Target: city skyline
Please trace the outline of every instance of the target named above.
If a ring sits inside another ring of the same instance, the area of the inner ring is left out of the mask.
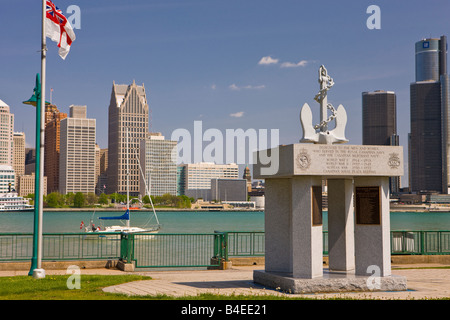
[[[202,120],[205,128],[216,128],[223,131],[228,128],[280,128],[280,144],[297,143],[301,136],[299,114],[301,105],[306,102],[314,107],[313,98],[317,90],[317,69],[324,63],[336,84],[329,98],[331,103],[344,105],[349,115],[349,122],[357,125],[347,126],[346,134],[350,144],[362,144],[362,92],[380,90],[394,91],[397,97],[398,127],[400,142],[407,153],[407,136],[410,131],[410,109],[409,86],[414,80],[414,44],[423,38],[436,38],[449,33],[450,23],[445,15],[450,5],[446,1],[391,3],[387,1],[368,2],[364,1],[344,5],[330,1],[314,3],[259,1],[230,1],[226,3],[215,1],[137,1],[126,5],[118,1],[60,1],[54,3],[64,11],[73,3],[81,8],[81,29],[75,30],[77,37],[66,60],[59,59],[55,43],[48,43],[47,76],[47,97],[64,113],[71,104],[87,105],[89,118],[97,119],[98,136],[96,141],[102,149],[107,147],[107,114],[112,83],[127,84],[134,82],[145,84],[150,112],[149,131],[161,132],[168,138],[177,127],[192,130],[194,121]],[[30,1],[22,1],[28,5],[22,16],[23,24],[13,30],[0,31],[0,37],[6,45],[0,54],[4,62],[0,67],[0,98],[10,106],[16,117],[15,131],[25,131],[27,146],[34,146],[34,123],[28,108],[21,103],[32,94],[35,74],[39,72],[40,4]],[[365,12],[370,4],[379,5],[381,12],[381,30],[367,29],[366,22],[371,15]],[[2,22],[12,21],[14,5],[2,3]]]

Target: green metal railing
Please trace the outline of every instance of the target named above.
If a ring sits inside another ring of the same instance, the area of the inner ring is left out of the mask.
[[[391,231],[391,254],[406,254],[431,255],[450,254],[450,231]]]
[[[104,233],[100,234],[94,233],[49,233],[43,235],[43,260],[77,260],[108,259],[117,259],[120,257],[121,235],[116,233]],[[21,233],[4,233],[0,235],[0,261],[25,261],[31,259],[33,243],[33,235]]]
[[[232,231],[216,231],[214,232],[223,234],[226,248],[227,248],[224,258],[226,261],[230,257],[239,257],[260,256],[264,256],[265,252],[265,233],[261,231],[251,231],[247,232],[239,231],[240,232]]]
[[[442,255],[450,254],[450,231],[391,231],[391,255],[401,254]],[[226,258],[234,257],[264,256],[265,249],[264,236],[264,232],[241,232],[228,231],[224,232],[227,245],[227,254]],[[323,254],[328,255],[328,233],[326,230],[323,234]]]
[[[247,257],[264,256],[265,250],[265,233],[260,231],[244,232],[225,231],[221,232],[217,231],[213,233],[183,234],[165,234],[141,233],[137,234],[115,233],[51,233],[43,235],[43,261],[80,260],[91,260],[120,259],[126,262],[134,262],[137,268],[190,267],[202,267],[219,266],[222,262],[234,257]],[[391,231],[391,254],[396,255],[404,254],[427,255],[439,255],[450,254],[450,231]],[[20,233],[5,233],[0,235],[0,262],[13,261],[26,261],[32,259],[33,235]],[[323,244],[323,254],[328,255],[328,233],[324,231]]]
[[[134,261],[136,268],[160,268],[183,267],[204,267],[219,266],[224,258],[226,250],[226,246],[224,242],[224,235],[220,233],[196,234],[173,234],[138,233],[124,236],[122,246],[121,259],[125,262],[130,262]]]

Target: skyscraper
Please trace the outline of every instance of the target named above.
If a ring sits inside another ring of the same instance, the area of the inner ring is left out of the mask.
[[[201,163],[183,164],[179,165],[185,168],[183,172],[184,176],[183,180],[185,184],[184,186],[186,191],[194,189],[211,189],[211,179],[219,178],[230,179],[239,179],[239,169],[238,165],[234,163],[228,164],[219,164],[203,162]]]
[[[107,178],[108,158],[108,150],[107,148],[105,149],[100,149],[99,170],[99,175],[97,181],[96,191],[98,194],[105,193],[106,193]]]
[[[13,166],[13,142],[14,120],[14,114],[10,113],[10,109],[8,105],[0,99],[0,165]]]
[[[60,169],[59,189],[63,195],[70,192],[95,193],[95,158],[96,135],[96,120],[86,118],[86,106],[71,106],[70,108],[70,117],[65,119],[61,120]]]
[[[108,155],[107,192],[112,193],[117,192],[123,194],[127,193],[127,175],[129,174],[129,191],[131,196],[138,196],[140,191],[140,171],[137,159],[139,155],[139,145],[141,140],[145,139],[148,133],[149,116],[149,112],[144,85],[139,86],[134,82],[130,85],[119,85],[113,84],[109,108],[108,131]],[[127,157],[129,157],[129,173],[127,168]]]
[[[409,136],[409,180],[411,191],[416,192],[430,193],[435,192],[447,194],[449,181],[449,145],[450,141],[449,136],[449,78],[447,72],[447,40],[445,35],[438,39],[424,39],[415,43],[415,55],[416,81],[410,85],[411,120],[411,132]]]
[[[145,183],[142,176],[141,174],[141,194],[145,196],[145,184],[148,186],[150,195],[155,196],[161,196],[168,193],[172,195],[177,195],[177,165],[175,160],[177,152],[177,141],[166,140],[160,133],[152,133],[149,137],[144,140],[141,140],[140,149],[140,162],[146,179]]]
[[[239,167],[236,163],[226,164],[218,164],[206,162],[199,163],[194,163],[180,164],[179,167],[180,167],[178,180],[182,185],[178,188],[184,191],[183,195],[196,199],[201,198],[208,201],[211,200],[211,183],[212,179],[239,179]]]
[[[372,92],[362,92],[362,118],[363,145],[388,145],[399,146],[399,138],[397,134],[396,113],[396,96],[394,92],[390,91],[377,90]],[[400,186],[400,177],[390,177],[390,193],[398,193]]]
[[[56,105],[50,104],[46,105],[45,120],[45,125],[44,168],[44,174],[47,178],[47,189],[49,193],[56,191],[59,191],[59,170],[60,148],[60,140],[61,120],[67,118],[67,114],[59,111]]]
[[[396,117],[396,96],[394,92],[390,91],[377,90],[373,92],[362,92],[362,119],[363,145],[390,145],[391,137],[397,134]]]
[[[13,135],[14,154],[13,159],[14,157],[14,162],[13,166],[15,173],[15,177],[16,189],[20,190],[19,177],[25,174],[25,133],[23,132],[14,132]]]

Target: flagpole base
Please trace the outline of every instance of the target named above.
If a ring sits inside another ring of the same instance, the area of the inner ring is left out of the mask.
[[[45,277],[45,270],[43,269],[34,269],[32,274],[33,278],[38,279],[46,278]]]
[[[37,259],[36,257],[32,257],[31,261],[31,265],[28,275],[31,276],[33,275],[33,271],[37,268]]]

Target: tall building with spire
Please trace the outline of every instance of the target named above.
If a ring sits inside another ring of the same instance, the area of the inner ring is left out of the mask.
[[[429,193],[448,193],[450,178],[449,162],[450,140],[449,101],[449,77],[447,73],[447,39],[445,35],[439,38],[427,38],[415,43],[415,82],[410,84],[411,130],[409,137],[409,184],[412,192]]]
[[[138,162],[140,141],[147,137],[149,130],[149,109],[144,85],[139,86],[133,81],[132,85],[113,84],[109,108],[108,129],[108,161],[107,184],[107,193],[113,193],[115,192],[123,194],[127,193],[127,176],[129,173],[129,191],[131,196],[138,196],[140,191],[140,171]],[[127,166],[127,159],[129,156],[129,161]]]

